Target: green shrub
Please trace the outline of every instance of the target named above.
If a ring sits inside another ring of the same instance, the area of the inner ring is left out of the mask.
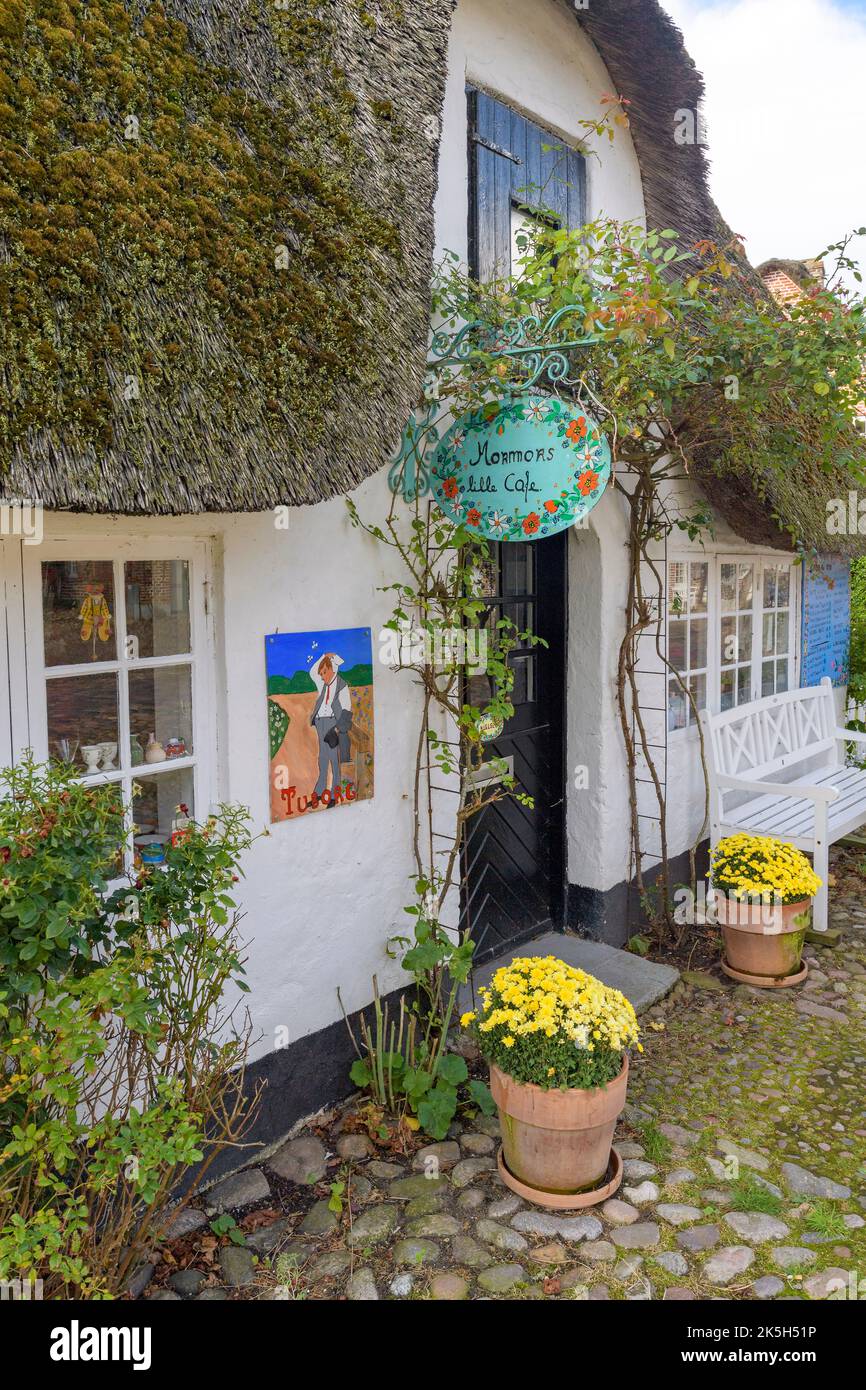
[[[204,825],[191,825],[167,852],[165,868],[143,869],[133,881],[108,894],[106,877],[120,861],[125,831],[113,793],[77,784],[70,769],[37,767],[31,760],[5,777],[15,791],[2,805],[0,842],[10,848],[8,898],[0,915],[0,957],[6,967],[0,985],[0,1043],[6,1062],[0,1087],[0,1279],[42,1279],[45,1297],[99,1298],[117,1296],[158,1234],[180,1176],[200,1164],[190,1191],[223,1146],[239,1141],[253,1115],[256,1097],[245,1098],[243,1085],[248,1026],[227,996],[233,985],[245,989],[232,885],[249,838],[244,812],[228,806]]]

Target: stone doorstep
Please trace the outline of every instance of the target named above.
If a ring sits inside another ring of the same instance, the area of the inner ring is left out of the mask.
[[[534,940],[525,943],[475,970],[472,976],[472,983],[461,986],[458,996],[458,1011],[463,1012],[472,1008],[472,989],[489,983],[495,971],[517,956],[528,955],[546,956],[555,955],[569,964],[599,978],[605,985],[619,990],[629,999],[638,1015],[664,997],[678,981],[679,973],[674,967],[649,960],[612,946],[560,932],[548,932]]]

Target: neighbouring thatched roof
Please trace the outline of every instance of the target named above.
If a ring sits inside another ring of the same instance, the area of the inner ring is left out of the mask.
[[[770,258],[756,267],[757,273],[765,281],[775,273],[780,272],[787,276],[797,288],[805,292],[824,282],[824,262],[816,258],[806,259],[801,261],[783,258]]]
[[[709,193],[707,148],[699,143],[677,142],[674,130],[685,130],[683,112],[695,113],[695,131],[704,93],[703,79],[687,52],[679,29],[657,0],[593,0],[587,8],[574,11],[569,0],[562,0],[597,48],[609,72],[615,93],[628,99],[627,112],[642,179],[647,222],[650,227],[677,229],[684,244],[708,239],[724,245],[732,235]],[[735,471],[723,456],[706,454],[694,460],[694,475],[710,501],[736,533],[752,544],[852,552],[864,549],[863,537],[832,537],[832,548],[826,530],[827,502],[845,496],[854,482],[844,467],[828,472],[793,465],[784,476]],[[806,274],[811,263],[777,262],[783,268],[798,264]],[[750,274],[755,285],[763,285],[756,270]]]
[[[41,498],[51,508],[145,514],[249,510],[313,502],[348,490],[382,466],[395,447],[422,382],[428,328],[436,165],[452,1],[326,0],[2,0],[0,36],[0,492]]]

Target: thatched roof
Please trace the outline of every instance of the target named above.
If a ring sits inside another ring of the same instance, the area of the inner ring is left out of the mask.
[[[438,139],[453,0],[321,0],[2,0],[0,30],[0,487],[7,496],[39,497],[51,508],[141,514],[261,510],[283,503],[301,505],[346,492],[386,464],[420,392],[427,340]],[[628,111],[650,225],[677,229],[687,241],[727,239],[728,231],[710,197],[704,147],[674,140],[678,113],[699,110],[704,87],[677,28],[656,0],[595,0],[584,10],[559,0],[596,46]],[[696,460],[694,473],[733,528],[752,541],[787,545],[792,521],[808,543],[819,545],[825,498],[847,487],[847,477],[732,478],[723,458]]]
[[[709,192],[707,146],[677,142],[673,136],[684,111],[699,112],[704,97],[704,81],[687,52],[680,30],[656,0],[595,0],[584,10],[573,11],[570,0],[562,0],[594,43],[608,69],[616,93],[627,98],[631,134],[640,166],[648,226],[677,229],[685,245],[704,239],[724,244],[732,235]],[[793,465],[783,476],[733,470],[729,461],[717,453],[705,453],[694,461],[693,473],[711,503],[737,534],[752,544],[791,548],[799,546],[822,551],[832,547],[826,530],[827,501],[845,496],[854,483],[844,467],[829,472]],[[852,553],[864,549],[864,537],[833,537],[832,549]],[[763,285],[758,273],[743,265],[755,285]],[[807,275],[812,263],[797,263]]]
[[[53,508],[147,514],[249,510],[313,502],[348,490],[382,466],[393,450],[421,387],[427,338],[438,140],[452,0],[380,0],[372,13],[361,0],[161,0],[2,0],[0,30],[0,491],[39,498]]]

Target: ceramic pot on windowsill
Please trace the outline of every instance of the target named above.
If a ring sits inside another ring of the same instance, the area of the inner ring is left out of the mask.
[[[809,897],[792,903],[746,901],[716,893],[716,910],[723,937],[725,953],[722,968],[731,978],[763,988],[782,988],[798,984],[807,977],[808,967],[802,964],[802,952],[806,933],[811,923],[812,901]]]

